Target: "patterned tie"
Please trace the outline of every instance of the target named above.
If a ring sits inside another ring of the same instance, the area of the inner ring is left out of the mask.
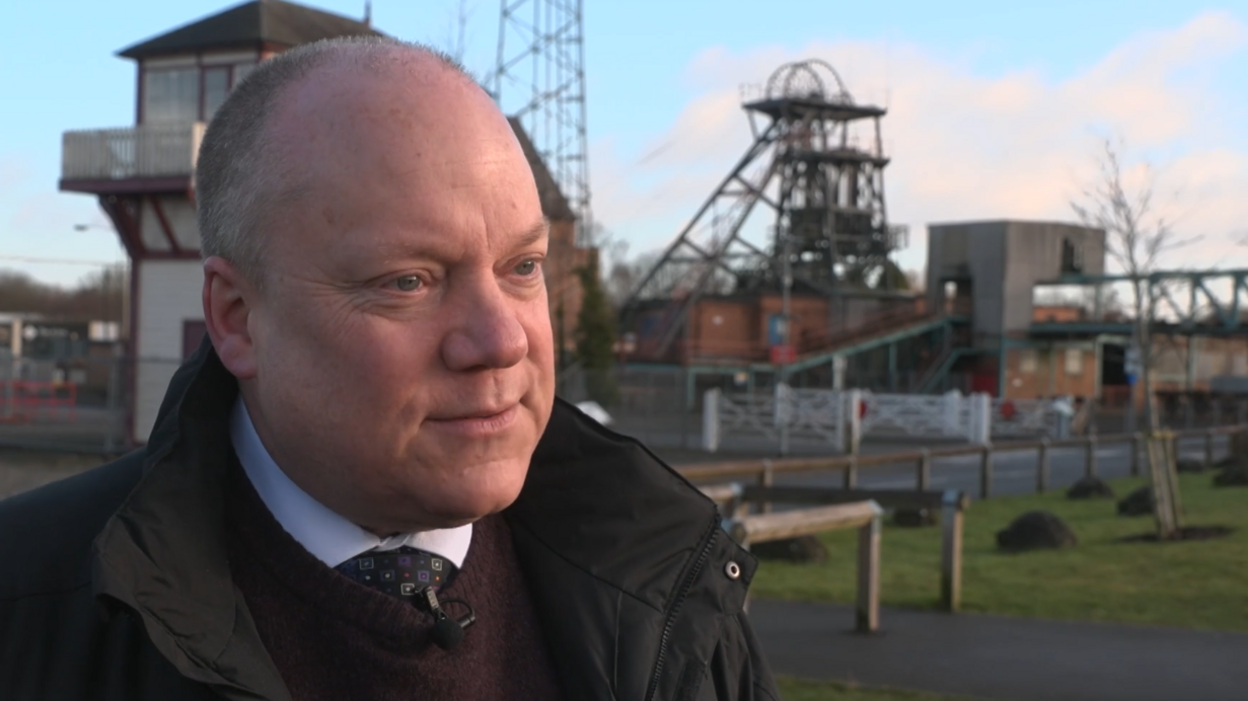
[[[406,546],[394,550],[365,552],[339,565],[335,569],[358,583],[380,592],[414,601],[420,604],[419,595],[428,588],[437,589],[447,584],[454,573],[454,566],[445,558]]]
[[[406,546],[394,550],[366,552],[339,565],[335,569],[360,584],[410,602],[433,616],[434,622],[431,637],[435,644],[448,651],[457,647],[463,639],[465,629],[475,622],[475,613],[470,604],[461,599],[450,599],[440,602],[437,596],[438,589],[447,584],[454,575],[454,566],[445,558]],[[455,604],[463,607],[468,613],[456,618],[443,609],[443,604]]]

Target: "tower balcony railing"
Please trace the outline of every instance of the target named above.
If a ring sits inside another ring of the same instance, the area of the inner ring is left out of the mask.
[[[62,181],[91,181],[181,177],[188,177],[193,173],[205,126],[203,122],[178,124],[144,125],[126,128],[68,131],[63,134]]]

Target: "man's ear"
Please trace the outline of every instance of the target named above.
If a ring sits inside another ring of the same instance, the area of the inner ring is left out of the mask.
[[[249,318],[257,298],[257,291],[232,264],[220,257],[212,256],[204,261],[204,282],[202,296],[203,309],[208,333],[218,356],[228,371],[241,381],[255,377],[257,367],[253,341],[249,328]]]

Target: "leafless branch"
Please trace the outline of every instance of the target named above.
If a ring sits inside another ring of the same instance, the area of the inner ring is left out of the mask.
[[[1194,243],[1199,237],[1180,238],[1171,221],[1155,209],[1155,173],[1150,163],[1142,161],[1143,178],[1138,187],[1129,187],[1124,180],[1123,143],[1104,137],[1096,159],[1097,177],[1081,188],[1079,197],[1070,202],[1071,209],[1085,225],[1105,231],[1107,254],[1132,278],[1135,344],[1139,351],[1142,365],[1145,396],[1151,396],[1151,371],[1156,361],[1151,333],[1163,300],[1181,315],[1166,282],[1146,278],[1148,274],[1155,271],[1164,254]],[[1156,424],[1150,405],[1146,404],[1146,419],[1151,427]]]

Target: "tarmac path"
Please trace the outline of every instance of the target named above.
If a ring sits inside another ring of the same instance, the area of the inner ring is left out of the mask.
[[[1036,620],[973,614],[949,614],[886,609],[881,612],[881,632],[869,635],[852,633],[853,608],[841,605],[757,600],[751,602],[750,618],[775,673],[810,679],[828,679],[1004,701],[1243,701],[1248,698],[1248,634],[1095,623]]]

